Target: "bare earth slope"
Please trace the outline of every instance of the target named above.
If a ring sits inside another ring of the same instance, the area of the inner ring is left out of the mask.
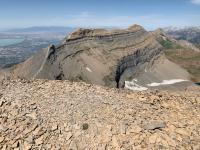
[[[43,50],[15,68],[12,72],[13,76],[23,78],[30,79],[34,78],[39,79],[46,79],[71,80],[76,81],[80,80],[89,83],[114,87],[124,87],[125,81],[129,81],[142,75],[146,72],[152,75],[141,85],[144,86],[153,82],[161,82],[166,79],[181,79],[188,80],[190,77],[188,72],[174,64],[172,65],[170,61],[165,61],[166,59],[163,52],[163,48],[152,35],[139,25],[135,25],[123,30],[86,29],[79,29],[70,34],[65,40],[62,45],[55,47],[53,45]],[[158,69],[160,65],[163,65],[163,62],[167,62],[161,74],[161,70],[157,69],[152,70],[155,63]]]
[[[142,149],[191,149],[198,150],[200,147],[200,92],[178,92],[174,93],[150,91],[144,92],[133,92],[122,90],[113,89],[81,83],[73,83],[66,81],[53,81],[37,80],[33,81],[17,80],[12,81],[3,81],[0,87],[0,149],[66,149],[74,150],[79,149]]]

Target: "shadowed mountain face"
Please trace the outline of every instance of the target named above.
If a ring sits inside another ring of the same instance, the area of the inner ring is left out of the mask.
[[[161,82],[168,79],[175,79],[179,78],[184,79],[188,79],[189,75],[186,71],[166,59],[163,52],[163,48],[155,39],[153,35],[149,33],[140,26],[138,25],[134,25],[129,28],[124,30],[114,30],[110,31],[102,29],[78,29],[65,38],[63,44],[57,47],[52,45],[27,60],[23,63],[16,66],[12,71],[12,75],[15,77],[25,78],[29,79],[32,78],[64,80],[66,79],[74,81],[81,80],[90,83],[110,86],[113,87],[124,87],[125,81],[129,81],[137,78],[142,86],[154,82]]]

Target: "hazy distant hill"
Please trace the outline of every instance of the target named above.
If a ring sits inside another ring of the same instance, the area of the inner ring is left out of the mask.
[[[11,29],[6,31],[6,32],[17,33],[61,33],[65,34],[70,32],[75,28],[69,27],[65,27],[51,26],[47,27],[41,26],[42,27],[37,27],[21,28]]]

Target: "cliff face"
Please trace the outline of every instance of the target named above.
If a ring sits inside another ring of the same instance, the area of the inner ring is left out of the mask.
[[[67,79],[76,81],[79,80],[85,81],[91,83],[116,87],[123,87],[126,80],[130,80],[138,76],[144,72],[144,70],[150,70],[154,64],[155,60],[159,60],[162,55],[163,58],[163,49],[161,45],[155,40],[153,36],[146,31],[139,25],[134,25],[127,29],[123,30],[112,30],[110,31],[102,29],[79,29],[70,34],[65,40],[62,45],[56,47],[52,45],[46,49],[42,50],[41,52],[27,60],[27,61],[17,66],[13,71],[13,75],[18,77],[30,79],[31,78],[54,79],[63,80]],[[188,74],[186,72],[183,76],[183,78],[187,78]]]

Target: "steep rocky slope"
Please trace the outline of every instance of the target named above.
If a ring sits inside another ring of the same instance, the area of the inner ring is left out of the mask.
[[[138,25],[134,25],[129,28],[122,30],[87,29],[78,29],[69,35],[65,40],[62,45],[56,47],[52,45],[48,48],[43,50],[23,63],[15,67],[15,68],[12,72],[12,76],[29,79],[33,78],[46,79],[68,80],[77,81],[79,80],[94,84],[105,85],[113,87],[123,87],[126,81],[131,81],[141,76],[141,75],[145,76],[145,82],[139,82],[143,87],[154,82],[162,82],[163,80],[180,79],[189,80],[189,73],[175,64],[167,60],[164,55],[162,46],[156,41],[154,37]]]
[[[130,91],[113,89],[81,83],[73,83],[66,81],[53,81],[37,80],[33,81],[17,80],[13,81],[3,81],[0,86],[0,149],[4,150],[21,149],[27,150],[32,149],[42,149],[46,150],[55,149],[60,150],[99,149],[123,149],[121,150],[133,149],[137,150],[144,149],[168,149],[172,150],[183,149],[187,149],[200,150],[200,94],[199,90],[190,92],[179,92],[173,93],[153,91],[143,92],[134,92]]]
[[[151,32],[162,45],[165,44],[164,47],[166,46],[170,47],[169,46],[176,48],[183,48],[192,50],[196,52],[200,52],[200,49],[199,48],[195,46],[196,45],[192,43],[188,40],[183,38],[181,39],[180,37],[180,39],[173,36],[173,32],[172,31],[170,32],[166,31],[163,29],[158,29],[156,30],[152,32]],[[164,42],[165,41],[171,42],[170,46],[168,42],[168,45],[167,46]]]
[[[165,50],[164,51],[168,59],[173,62],[179,65],[187,70],[191,75],[191,79],[195,82],[200,82],[200,49],[198,48],[193,44],[188,41],[175,39],[174,40],[173,36],[169,35],[162,30],[160,29],[157,30],[151,33],[156,37],[156,38],[163,46]]]

